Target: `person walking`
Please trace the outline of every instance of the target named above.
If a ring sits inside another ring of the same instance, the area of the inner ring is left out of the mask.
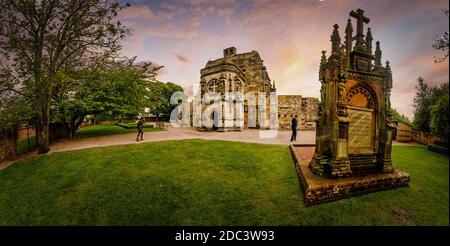
[[[291,141],[296,141],[297,131],[297,116],[296,114],[294,118],[292,118],[291,125],[292,132],[291,139],[290,141],[293,142]]]
[[[143,133],[145,120],[143,116],[138,122],[137,126],[138,132],[137,136],[136,141],[142,141],[143,139]]]

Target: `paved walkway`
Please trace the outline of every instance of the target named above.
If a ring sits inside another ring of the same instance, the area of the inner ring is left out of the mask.
[[[50,146],[51,150],[48,154],[59,152],[81,149],[110,146],[114,145],[133,144],[139,144],[143,142],[152,142],[168,140],[197,139],[223,140],[267,144],[290,145],[290,131],[277,131],[273,137],[269,135],[274,132],[251,129],[246,129],[240,132],[200,132],[192,128],[176,128],[169,126],[168,131],[148,132],[144,133],[144,141],[138,142],[135,141],[136,133],[86,138],[70,139],[61,141],[54,143]],[[315,144],[315,131],[299,131],[296,144]],[[37,155],[35,151],[0,163],[0,170],[5,168],[16,161],[30,159]],[[401,143],[394,141],[392,145],[417,146],[420,144],[412,143]]]
[[[201,132],[191,128],[175,128],[169,126],[168,131],[148,132],[144,133],[144,141],[138,142],[135,141],[136,135],[135,133],[106,136],[91,138],[84,138],[62,141],[55,143],[51,146],[51,152],[58,152],[72,150],[106,146],[128,144],[138,144],[144,142],[151,142],[169,140],[194,139],[207,139],[222,140],[246,142],[266,144],[290,145],[290,131],[278,131],[274,137],[270,136],[271,131],[263,131],[252,129],[247,129],[240,132]],[[299,131],[298,134],[296,143],[307,144],[314,144],[315,140],[315,131]]]

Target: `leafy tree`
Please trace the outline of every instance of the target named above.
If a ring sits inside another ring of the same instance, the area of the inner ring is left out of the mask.
[[[151,113],[155,114],[157,121],[160,114],[169,114],[177,105],[171,105],[170,99],[173,94],[178,91],[183,91],[183,88],[180,86],[171,82],[164,83],[159,81],[154,80],[150,82],[147,86],[146,102],[146,106],[149,108]]]
[[[433,45],[433,48],[440,50],[444,53],[444,56],[442,57],[435,57],[435,62],[438,63],[445,61],[448,58],[449,54],[449,32],[447,31],[440,37],[435,38],[435,41]],[[448,9],[444,9],[443,11],[446,16],[449,17],[449,11]]]
[[[114,117],[131,116],[135,116],[142,112],[145,105],[145,100],[146,88],[150,83],[147,79],[153,77],[159,68],[151,68],[149,63],[143,66],[136,66],[134,63],[135,58],[130,59],[126,58],[97,62],[90,66],[69,70],[58,74],[58,83],[55,87],[55,92],[53,98],[55,120],[63,122],[67,122],[73,136],[87,115],[94,115],[98,119],[109,119]]]
[[[0,129],[6,127],[18,126],[23,123],[32,121],[33,115],[32,105],[30,105],[28,100],[24,97],[19,95],[15,95],[9,96],[2,95],[0,98]]]
[[[414,117],[413,124],[414,128],[427,132],[431,131],[429,127],[430,115],[429,109],[431,102],[430,104],[431,89],[420,76],[417,81],[418,83],[416,86],[416,95],[414,98]]]
[[[432,88],[431,97],[430,115],[430,119],[429,126],[432,133],[445,139],[448,139],[449,129],[449,93],[448,95],[449,88],[449,84],[448,82]]]
[[[415,128],[426,132],[430,132],[447,140],[448,140],[449,126],[449,97],[448,93],[449,89],[449,84],[448,82],[432,87],[428,86],[423,79],[419,77],[418,82],[416,96],[414,99],[414,105],[415,111],[413,124]]]
[[[37,117],[36,126],[39,143],[39,153],[45,153],[49,151],[49,127],[51,104],[51,99],[58,74],[67,64],[80,62],[87,57],[96,55],[102,52],[115,52],[120,48],[119,41],[127,36],[131,32],[119,22],[114,19],[120,11],[129,5],[122,4],[117,0],[44,0],[40,1],[28,0],[1,0],[0,5],[0,51],[4,58],[0,59],[3,66],[8,66],[20,79],[17,85],[8,88],[16,90],[21,87],[26,86],[33,96],[35,110]],[[27,86],[23,81],[32,81]]]
[[[398,121],[410,124],[412,124],[411,120],[407,117],[404,115],[399,113],[395,108],[391,108],[390,111],[393,118],[394,119]]]

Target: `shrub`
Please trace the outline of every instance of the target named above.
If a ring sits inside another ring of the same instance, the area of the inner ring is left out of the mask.
[[[137,124],[135,123],[117,123],[115,124],[126,129],[137,129]],[[150,123],[144,123],[144,128],[154,128],[154,125]]]
[[[434,144],[429,144],[428,146],[427,144],[427,149],[431,151],[439,153],[446,154],[448,155],[448,147],[444,146],[442,146]]]

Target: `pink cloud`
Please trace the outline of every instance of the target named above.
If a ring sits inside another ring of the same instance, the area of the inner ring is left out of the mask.
[[[192,5],[207,4],[216,4],[220,5],[229,4],[237,2],[237,0],[188,0],[185,2]]]
[[[179,60],[181,62],[185,63],[189,63],[190,61],[187,57],[182,55],[178,54],[175,53],[175,55],[178,61]]]
[[[156,12],[152,10],[149,6],[145,5],[141,5],[137,6],[132,6],[127,8],[123,11],[120,13],[119,18],[122,19],[128,20],[147,21],[167,21],[173,18],[174,17],[174,13],[166,12]]]
[[[431,47],[433,37],[448,29],[448,22],[439,9],[448,8],[448,1],[379,1],[359,0],[308,1],[290,0],[279,1],[261,0],[256,1],[214,0],[191,0],[175,4],[169,1],[160,1],[161,9],[138,6],[123,17],[124,22],[135,29],[135,35],[124,44],[124,50],[131,53],[138,54],[151,50],[158,50],[152,58],[167,65],[167,73],[162,77],[180,84],[187,88],[199,80],[199,72],[208,60],[220,57],[223,49],[230,46],[235,46],[239,52],[258,51],[267,67],[271,79],[276,81],[279,94],[300,94],[306,96],[318,96],[320,87],[318,79],[318,68],[321,50],[330,51],[330,36],[333,24],[338,23],[342,39],[349,10],[363,8],[369,18],[375,40],[381,41],[383,54],[383,62],[390,59],[394,78],[394,87],[392,91],[392,105],[402,113],[412,117],[412,99],[415,93],[414,87],[418,76],[424,77],[426,81],[432,84],[448,81],[448,63],[435,64],[432,57],[440,54]],[[146,40],[158,41],[158,47],[150,47],[144,44]],[[352,20],[355,29],[355,20]]]

